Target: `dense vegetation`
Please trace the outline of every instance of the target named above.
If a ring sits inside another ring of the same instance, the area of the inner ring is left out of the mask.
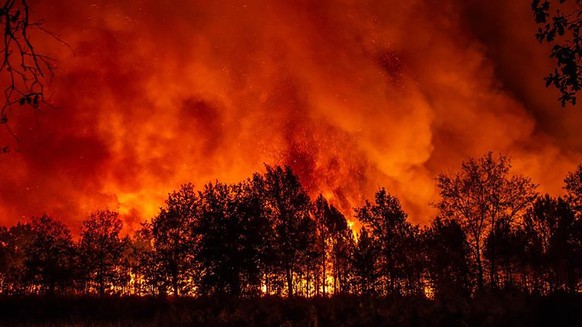
[[[539,27],[536,36],[537,40],[541,43],[549,43],[552,47],[550,58],[554,59],[555,64],[554,71],[550,73],[545,77],[546,85],[554,87],[560,92],[560,101],[563,107],[568,104],[576,105],[577,95],[582,88],[582,39],[580,35],[580,29],[582,25],[582,0],[532,0],[531,7],[534,14],[535,20]]]
[[[488,290],[514,289],[527,294],[578,293],[582,279],[582,166],[565,178],[566,198],[557,198],[537,194],[533,183],[526,177],[510,174],[509,158],[488,153],[481,158],[467,160],[456,174],[438,176],[437,183],[442,198],[435,205],[440,213],[430,226],[422,227],[410,222],[397,199],[384,189],[378,190],[374,199],[354,210],[363,227],[355,236],[342,213],[321,196],[311,199],[289,167],[267,167],[265,172],[233,186],[215,182],[198,191],[189,183],[169,195],[159,214],[133,235],[121,238],[122,222],[117,213],[109,210],[96,210],[84,222],[79,240],[74,242],[69,228],[54,218],[46,215],[0,229],[0,289],[3,295],[54,295],[219,296],[250,297],[270,295],[312,297],[342,294],[384,296],[416,296],[425,297],[470,296]]]
[[[361,326],[375,325],[398,326],[493,326],[582,325],[582,298],[579,293],[582,276],[582,165],[565,177],[565,198],[539,195],[530,179],[510,173],[510,159],[489,153],[482,157],[464,162],[457,173],[440,175],[436,180],[441,197],[434,205],[439,213],[429,227],[410,223],[398,200],[384,189],[377,190],[373,201],[367,201],[353,212],[363,228],[355,235],[344,215],[322,196],[311,199],[289,167],[266,167],[266,171],[238,184],[212,183],[197,191],[192,184],[186,184],[170,194],[160,212],[132,235],[121,237],[123,225],[118,213],[110,210],[95,210],[83,222],[79,238],[74,241],[70,229],[56,218],[45,215],[0,230],[0,324],[27,326],[209,325],[311,326],[326,325]]]

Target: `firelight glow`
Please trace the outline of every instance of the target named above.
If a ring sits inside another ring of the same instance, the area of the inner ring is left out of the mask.
[[[168,193],[188,181],[200,187],[210,181],[237,182],[265,169],[264,164],[290,164],[312,196],[322,193],[348,216],[382,185],[401,200],[412,221],[425,223],[434,218],[435,212],[428,204],[437,198],[434,179],[438,173],[452,171],[468,156],[479,156],[489,150],[511,156],[515,170],[541,184],[539,191],[560,195],[564,175],[582,161],[581,114],[580,108],[560,109],[555,91],[544,87],[543,77],[550,69],[549,48],[537,44],[528,0],[510,1],[398,1],[394,0],[250,1],[105,1],[30,0],[34,18],[45,20],[45,27],[70,44],[70,48],[40,32],[33,35],[39,50],[56,59],[59,66],[46,89],[53,107],[35,113],[15,107],[11,128],[19,137],[18,145],[5,130],[0,137],[16,150],[0,158],[0,217],[2,224],[11,224],[21,217],[49,213],[75,226],[92,210],[100,208],[119,210],[130,230],[157,213]]]

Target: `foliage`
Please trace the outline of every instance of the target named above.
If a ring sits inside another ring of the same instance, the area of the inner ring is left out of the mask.
[[[415,252],[420,250],[416,243],[417,239],[418,227],[408,222],[406,213],[402,210],[399,200],[382,189],[375,193],[375,204],[366,201],[364,206],[356,209],[356,217],[364,224],[379,247],[379,271],[387,287],[384,293],[402,293],[407,286],[409,292],[415,293],[419,285],[420,272],[414,271],[414,262]]]
[[[359,233],[357,245],[351,257],[351,262],[352,272],[354,276],[354,290],[360,294],[377,294],[379,291],[379,269],[377,265],[379,246],[369,235],[367,230],[364,226]]]
[[[211,183],[197,191],[192,184],[185,184],[169,195],[159,214],[132,235],[123,236],[123,227],[118,212],[98,209],[83,221],[79,242],[73,242],[70,230],[62,223],[46,215],[0,229],[0,295],[57,295],[140,296],[217,298],[226,297],[249,299],[274,296],[329,298],[344,295],[426,298],[455,303],[502,290],[548,295],[558,292],[577,293],[582,282],[582,221],[579,210],[579,168],[565,178],[567,195],[564,199],[535,195],[535,187],[527,177],[509,175],[510,161],[504,156],[495,157],[490,153],[483,157],[465,162],[458,173],[451,176],[441,175],[438,180],[442,199],[437,205],[441,214],[426,228],[410,222],[398,199],[382,188],[377,191],[373,202],[367,201],[354,211],[362,227],[355,237],[345,216],[328,200],[321,195],[312,201],[290,167],[267,167],[265,172],[237,184]],[[483,288],[486,281],[491,288]]]
[[[120,233],[123,225],[118,213],[110,210],[99,210],[92,213],[83,223],[79,248],[81,260],[82,273],[87,279],[89,291],[95,290],[101,295],[105,294],[106,290],[113,290],[122,285],[128,280],[127,272],[122,268],[122,258],[124,249],[127,245],[120,237]]]
[[[490,152],[477,159],[471,159],[461,164],[461,171],[451,176],[442,174],[437,178],[437,185],[440,190],[441,200],[435,205],[439,210],[441,217],[456,220],[463,229],[468,239],[474,259],[474,270],[477,277],[478,288],[483,289],[485,269],[483,262],[484,243],[488,234],[503,220],[510,224],[524,213],[527,208],[536,197],[535,186],[529,178],[518,175],[511,176],[509,172],[511,167],[510,159],[502,155],[496,158]],[[489,262],[489,277],[491,286],[495,288],[496,280],[495,250],[491,248]],[[489,246],[494,249],[495,245],[494,239],[490,239]]]
[[[559,99],[563,107],[568,103],[576,105],[576,97],[582,86],[582,68],[581,64],[582,54],[582,41],[580,33],[580,28],[582,25],[582,0],[533,0],[531,5],[535,18],[535,22],[540,26],[536,35],[537,40],[541,43],[546,42],[553,45],[550,57],[556,61],[556,69],[545,78],[546,86],[553,86],[558,89],[561,95]]]
[[[201,277],[200,294],[258,295],[260,291],[261,281],[261,267],[265,261],[266,238],[269,231],[268,219],[261,213],[260,200],[254,195],[252,182],[248,181],[230,187],[224,184],[208,184],[200,194],[201,204],[199,222],[195,232],[200,235],[199,251],[197,257],[202,273]]]
[[[24,265],[24,277],[29,286],[40,289],[40,293],[54,294],[59,289],[62,293],[68,285],[72,274],[74,262],[74,247],[70,230],[62,223],[47,215],[36,218],[33,218],[30,227],[31,238],[29,243],[25,247],[24,252],[25,256]]]
[[[350,279],[349,268],[350,253],[353,251],[354,241],[352,232],[344,215],[334,206],[329,204],[327,200],[320,194],[314,203],[312,208],[316,226],[316,242],[313,255],[319,258],[318,267],[320,275],[316,277],[316,294],[318,294],[319,284],[321,284],[322,295],[326,297],[328,285],[327,277],[329,273],[328,267],[331,267],[332,282],[331,286],[334,294],[345,291],[348,286],[348,279]]]
[[[469,275],[468,258],[470,250],[467,243],[466,235],[462,228],[456,220],[447,220],[438,218],[433,221],[431,227],[424,233],[427,258],[427,270],[432,282],[431,286],[436,296],[441,297],[451,294],[469,294]]]
[[[579,165],[575,171],[569,172],[564,180],[565,185],[564,189],[566,190],[567,194],[567,199],[568,201],[579,217],[582,213],[582,165]]]
[[[580,238],[579,231],[580,220],[575,218],[575,215],[569,204],[560,198],[555,199],[547,195],[537,199],[526,215],[524,223],[531,239],[536,241],[537,245],[535,258],[539,258],[537,262],[543,269],[546,275],[537,277],[543,283],[542,288],[550,292],[554,292],[558,290],[566,290],[573,291],[577,290],[576,280],[581,276],[576,276],[580,267],[578,254],[580,250]]]
[[[312,248],[315,242],[315,223],[310,216],[311,200],[290,167],[274,167],[266,166],[266,172],[264,176],[255,178],[260,181],[263,206],[271,223],[273,236],[272,244],[275,255],[274,270],[279,267],[283,270],[287,289],[287,293],[289,297],[293,296],[295,275],[308,273],[303,270],[304,265],[312,259],[308,250]]]
[[[154,249],[153,265],[155,274],[154,281],[161,293],[165,294],[171,290],[174,295],[192,292],[195,270],[194,259],[198,244],[198,238],[193,232],[196,226],[199,207],[199,199],[192,184],[186,184],[181,186],[178,191],[170,193],[166,202],[166,206],[160,210],[160,214],[151,221],[151,233]]]

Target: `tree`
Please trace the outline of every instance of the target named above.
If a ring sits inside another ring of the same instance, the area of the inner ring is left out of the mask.
[[[459,224],[456,220],[446,220],[437,217],[432,223],[430,227],[424,236],[428,263],[428,272],[431,279],[434,292],[437,296],[442,297],[456,293],[467,294],[469,283],[469,274],[467,262],[469,251],[465,233]]]
[[[292,297],[294,293],[294,283],[296,274],[301,272],[303,264],[308,258],[307,253],[309,249],[313,248],[315,241],[315,224],[310,216],[310,210],[311,200],[290,167],[276,167],[266,166],[266,173],[262,176],[255,175],[255,181],[262,189],[262,205],[273,229],[272,245],[278,267],[282,268],[287,286],[287,296]]]
[[[313,204],[312,207],[313,212],[312,212],[316,225],[316,240],[314,246],[314,251],[318,251],[316,255],[318,257],[317,262],[313,265],[313,269],[315,272],[314,285],[316,294],[318,296],[321,288],[323,296],[325,296],[327,283],[326,279],[327,275],[327,242],[326,244],[327,238],[324,221],[324,216],[329,209],[329,205],[323,196],[320,194]]]
[[[351,256],[351,265],[354,278],[355,289],[359,290],[359,294],[371,294],[376,293],[379,275],[378,270],[378,263],[379,245],[370,237],[366,228],[362,227],[358,236],[357,244]]]
[[[381,269],[380,271],[384,279],[390,293],[400,293],[403,289],[408,273],[413,263],[411,259],[415,257],[408,245],[416,237],[415,228],[411,223],[407,221],[407,215],[402,209],[399,200],[395,197],[387,193],[385,189],[381,188],[375,195],[375,203],[366,202],[364,206],[356,209],[356,216],[371,233],[371,235],[377,242],[380,247],[379,257]]]
[[[266,245],[266,236],[269,231],[269,222],[263,214],[259,194],[253,192],[251,181],[246,181],[235,185],[228,185],[220,183],[208,184],[200,195],[200,212],[196,232],[200,239],[196,259],[201,271],[201,285],[200,289],[202,294],[216,293],[236,296],[243,295],[257,295],[260,291],[262,270]]]
[[[201,273],[199,287],[201,294],[224,294],[228,293],[237,296],[241,294],[241,263],[243,259],[239,253],[241,237],[240,233],[241,227],[238,223],[235,216],[231,215],[231,209],[234,209],[231,203],[229,188],[227,184],[218,183],[206,185],[203,192],[199,195],[200,199],[199,216],[195,231],[199,239],[196,261],[199,265]]]
[[[546,86],[553,86],[558,89],[561,94],[559,99],[563,107],[568,103],[576,105],[576,97],[582,86],[582,68],[581,64],[582,52],[582,41],[580,33],[580,28],[582,25],[582,0],[533,0],[531,5],[535,18],[535,22],[540,26],[536,35],[537,40],[541,43],[546,42],[553,45],[552,51],[550,57],[556,61],[556,69],[545,78]]]
[[[573,210],[575,210],[579,219],[582,219],[582,165],[579,165],[575,171],[569,172],[564,180],[565,184],[564,190],[568,193],[566,198],[570,204]]]
[[[577,279],[575,276],[575,270],[577,262],[575,254],[580,251],[580,246],[577,242],[577,224],[574,213],[568,203],[560,198],[555,199],[547,195],[537,199],[524,218],[524,223],[525,227],[529,232],[530,238],[536,238],[540,244],[539,248],[541,259],[537,269],[545,270],[545,274],[539,273],[538,276],[545,275],[545,279],[548,286],[548,291],[553,292],[559,289],[572,291],[576,290]]]
[[[513,219],[521,215],[536,197],[535,186],[529,178],[518,175],[509,175],[511,166],[509,157],[500,155],[496,158],[489,152],[479,159],[472,158],[461,164],[461,171],[451,176],[441,174],[437,179],[437,185],[440,190],[441,200],[436,205],[440,212],[440,217],[456,220],[466,233],[475,260],[478,288],[482,289],[484,284],[483,247],[485,239],[489,233],[499,220],[506,219],[511,223]],[[489,277],[490,285],[494,288],[496,281],[496,257],[492,256],[489,261]],[[490,243],[490,247],[495,248],[495,243]],[[494,249],[491,253],[495,253]]]
[[[334,206],[329,204],[325,198],[320,194],[312,207],[314,217],[316,226],[316,240],[314,256],[320,260],[319,264],[322,284],[322,292],[325,297],[326,291],[328,272],[327,267],[331,266],[332,285],[334,294],[341,292],[346,281],[348,270],[350,251],[354,241],[352,232],[344,215]],[[316,286],[321,278],[316,278]]]
[[[264,273],[264,267],[268,264],[270,252],[269,234],[272,230],[267,216],[262,206],[261,200],[261,196],[254,184],[252,180],[248,180],[230,187],[232,194],[229,211],[234,222],[229,225],[237,232],[235,234],[239,244],[239,249],[237,253],[240,263],[240,275],[243,294],[251,295],[255,295],[260,292],[262,277]]]
[[[25,265],[27,258],[27,252],[31,245],[34,236],[32,230],[30,223],[17,222],[17,224],[8,229],[3,229],[1,236],[2,248],[4,263],[2,270],[2,292],[8,294],[21,294],[26,292],[30,283],[25,279]]]
[[[6,277],[10,266],[10,258],[11,252],[8,246],[8,243],[10,239],[9,229],[4,226],[0,226],[0,285],[4,285],[6,281]]]
[[[331,256],[333,272],[333,286],[334,294],[350,292],[350,281],[352,280],[353,276],[351,269],[351,256],[355,247],[355,242],[354,235],[350,227],[344,230],[338,230],[332,240]]]
[[[130,268],[134,277],[133,285],[134,291],[133,293],[138,295],[151,294],[163,295],[167,293],[165,270],[161,269],[160,266],[162,259],[159,253],[155,250],[153,232],[151,223],[147,221],[141,224],[141,228],[134,233],[132,245],[133,251],[133,259]]]
[[[47,215],[39,217],[34,217],[30,224],[31,238],[24,251],[25,256],[24,265],[24,277],[26,281],[39,288],[43,293],[54,294],[58,287],[63,292],[67,286],[72,284],[74,257],[74,246],[70,230],[62,223]]]
[[[320,282],[323,296],[326,296],[327,276],[327,272],[328,260],[327,256],[329,245],[329,239],[331,238],[328,226],[331,214],[329,205],[326,199],[320,194],[312,206],[313,214],[316,224],[316,243],[313,249],[317,251],[316,256],[319,257],[319,262],[315,270],[319,269],[321,276],[315,276],[316,281],[315,286],[317,294],[319,291],[319,286]]]
[[[151,230],[155,252],[155,258],[156,275],[162,280],[158,281],[163,284],[165,289],[169,289],[177,296],[191,291],[193,286],[192,280],[197,279],[194,259],[198,244],[198,238],[194,233],[197,221],[199,206],[199,199],[192,184],[183,184],[179,190],[169,194],[164,207],[160,211],[159,215],[154,218],[151,223]]]
[[[7,124],[9,119],[8,112],[13,104],[30,105],[36,110],[44,100],[44,80],[52,75],[54,64],[53,60],[45,55],[38,53],[30,37],[32,30],[36,29],[53,37],[62,42],[57,36],[44,29],[41,21],[31,21],[30,8],[27,0],[4,0],[0,9],[0,24],[3,30],[1,63],[0,64],[0,77],[3,81],[4,100],[0,110],[0,124]],[[9,147],[5,146],[1,148],[2,153],[7,151]]]
[[[89,217],[84,221],[81,233],[80,247],[80,254],[82,259],[83,267],[91,289],[96,289],[101,296],[105,294],[106,289],[113,290],[120,287],[127,278],[128,272],[122,264],[122,258],[124,250],[127,244],[120,237],[120,233],[122,229],[123,225],[118,213],[110,210],[98,210],[91,213]]]
[[[334,295],[342,291],[345,280],[345,276],[347,272],[347,262],[349,255],[349,251],[351,244],[353,241],[353,234],[344,215],[333,205],[329,205],[329,208],[325,218],[325,230],[327,231],[330,257],[332,265],[333,289]]]
[[[522,226],[512,227],[507,219],[500,219],[496,224],[485,240],[485,246],[484,257],[490,261],[497,259],[498,266],[502,267],[502,275],[505,277],[503,282],[506,287],[514,287],[514,276],[516,272],[521,264],[528,248],[528,236]]]

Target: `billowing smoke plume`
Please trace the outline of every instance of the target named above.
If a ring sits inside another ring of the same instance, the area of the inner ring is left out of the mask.
[[[516,170],[533,178],[543,191],[560,194],[564,174],[582,160],[581,111],[577,108],[561,109],[552,90],[545,90],[542,78],[551,67],[547,48],[537,45],[528,1],[468,1],[464,0],[424,1],[349,0],[335,1],[174,1],[85,1],[47,0],[32,2],[33,16],[46,21],[45,27],[60,36],[71,48],[40,32],[34,35],[37,47],[58,60],[58,68],[47,90],[53,107],[36,114],[21,108],[13,109],[11,128],[21,138],[14,151],[0,158],[0,222],[10,224],[19,217],[48,212],[76,226],[93,208],[119,209],[131,227],[154,215],[168,192],[189,180],[200,186],[214,179],[233,183],[263,169],[263,164],[290,164],[313,195],[324,193],[348,215],[381,185],[400,198],[414,221],[427,222],[436,214],[428,204],[436,199],[434,176],[457,168],[462,160],[491,150],[511,156]],[[6,133],[1,140],[14,143]]]

